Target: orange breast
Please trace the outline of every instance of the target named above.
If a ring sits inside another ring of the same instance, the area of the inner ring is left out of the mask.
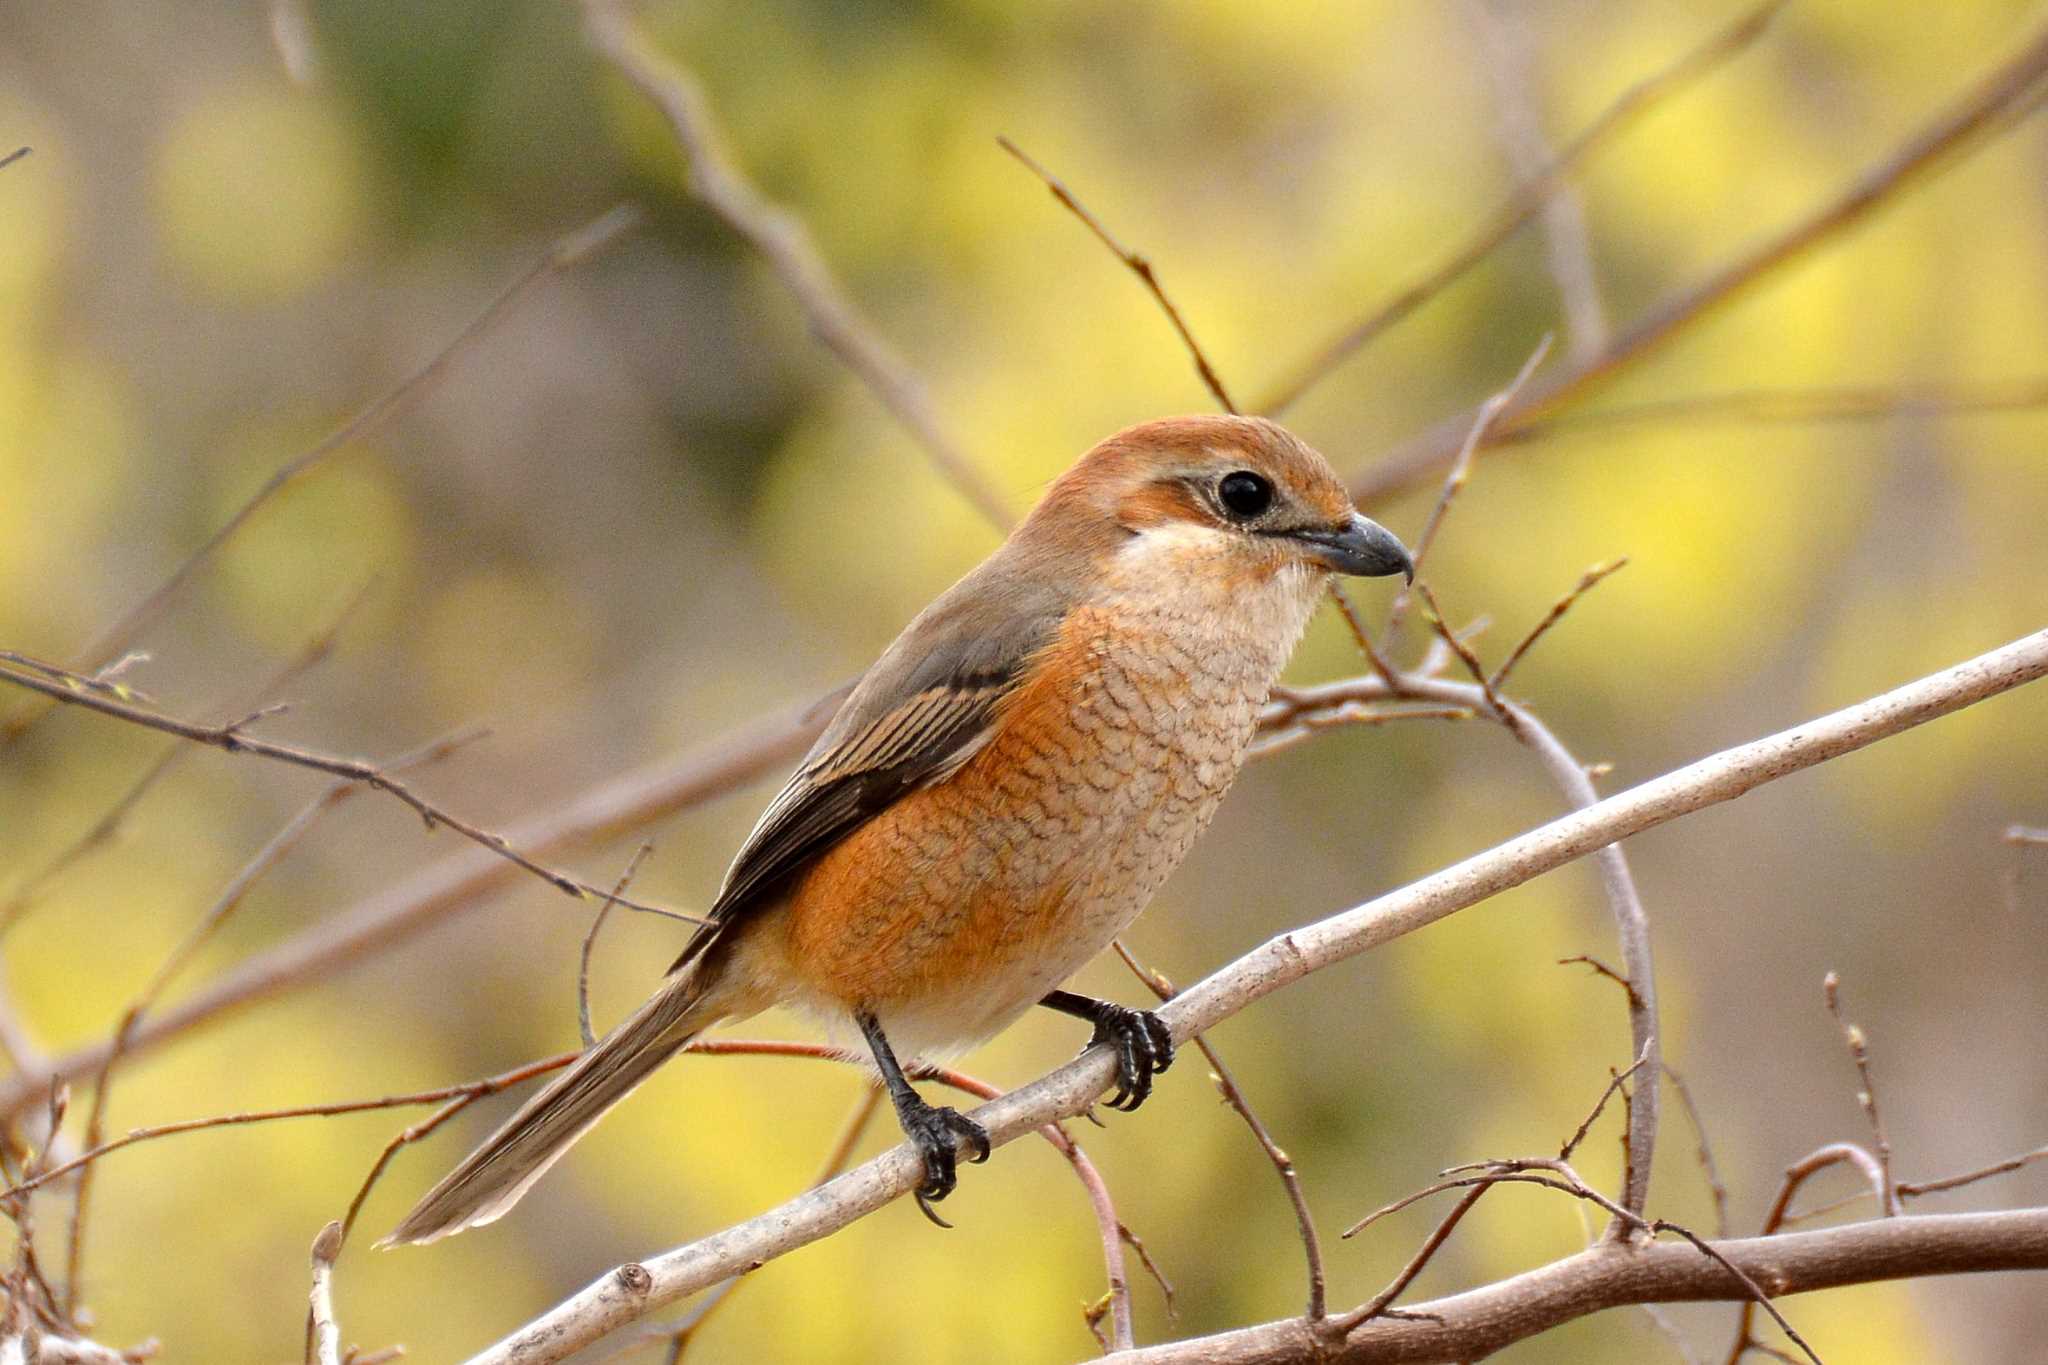
[[[897,1007],[950,1000],[962,1034],[989,1032],[1058,984],[1126,927],[1206,826],[1238,766],[1275,666],[1269,658],[1199,648],[1162,623],[1077,610],[1003,707],[991,742],[949,779],[907,795],[822,856],[793,888],[784,920],[788,966],[819,996],[886,1015]]]

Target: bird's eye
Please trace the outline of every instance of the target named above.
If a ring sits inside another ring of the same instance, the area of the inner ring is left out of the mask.
[[[1250,471],[1238,470],[1225,475],[1217,484],[1217,498],[1233,516],[1248,519],[1261,515],[1271,506],[1274,494],[1273,486],[1266,478]]]

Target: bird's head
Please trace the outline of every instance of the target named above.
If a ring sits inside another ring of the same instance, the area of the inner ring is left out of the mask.
[[[1268,577],[1287,571],[1319,581],[1329,572],[1365,576],[1414,573],[1409,553],[1394,535],[1356,511],[1342,482],[1325,458],[1284,428],[1264,418],[1217,415],[1162,419],[1126,429],[1095,447],[1054,484],[1031,519],[1045,531],[1087,527],[1098,533],[1100,549],[1123,559],[1191,564],[1198,560],[1229,566],[1236,574]]]

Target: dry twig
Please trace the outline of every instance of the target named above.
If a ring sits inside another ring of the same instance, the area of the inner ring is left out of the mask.
[[[1211,1041],[1202,1033],[1191,1038],[1210,1065],[1212,1078],[1222,1098],[1238,1113],[1278,1175],[1292,1207],[1304,1253],[1308,1285],[1305,1318],[1317,1322],[1326,1315],[1327,1281],[1320,1239],[1297,1169],[1288,1153],[1276,1143]],[[1119,958],[1162,1002],[1169,1001],[1179,992],[1171,979],[1140,962],[1120,938],[1111,943]]]
[[[230,1012],[314,982],[329,982],[342,970],[404,943],[414,935],[478,903],[482,896],[510,879],[517,870],[491,850],[466,849],[433,864],[241,965],[218,981],[142,1024],[126,1050],[131,1057],[184,1035]],[[555,802],[505,833],[507,843],[541,856],[572,843],[594,840],[645,824],[723,794],[800,755],[830,718],[832,706],[808,702],[768,716],[696,749],[611,780],[569,801]],[[112,1050],[109,1041],[84,1046],[0,1081],[0,1122],[15,1118],[57,1082],[94,1074]]]
[[[1176,307],[1165,292],[1149,260],[1145,257],[1124,247],[1098,218],[1060,181],[1006,136],[997,136],[998,144],[1042,181],[1054,198],[1074,214],[1095,237],[1132,271],[1162,309],[1188,352],[1203,383],[1225,412],[1236,414],[1239,410],[1229,396],[1222,381]]]
[[[1845,1042],[1857,1069],[1861,1086],[1857,1098],[1871,1127],[1879,1177],[1878,1184],[1880,1212],[1885,1216],[1896,1216],[1903,1212],[1894,1185],[1891,1148],[1878,1104],[1870,1068],[1866,1035],[1861,1028],[1846,1019],[1840,1007],[1838,974],[1830,970],[1823,979],[1823,994],[1829,1012],[1842,1030]]]
[[[188,744],[174,741],[97,821],[40,868],[19,882],[0,906],[0,938],[4,936],[36,902],[46,887],[92,852],[112,842],[135,807],[186,756],[196,751]],[[347,595],[324,627],[315,634],[279,670],[231,710],[244,716],[270,705],[289,686],[330,657],[344,627],[364,601],[374,580],[369,580]],[[57,668],[50,673],[58,681],[76,676]],[[104,683],[108,674],[103,671],[93,682]]]

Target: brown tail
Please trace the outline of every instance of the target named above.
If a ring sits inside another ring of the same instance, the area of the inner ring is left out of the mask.
[[[424,1244],[500,1218],[587,1131],[658,1066],[715,1019],[697,972],[686,969],[668,978],[656,994],[531,1099],[420,1201],[401,1224],[377,1245]]]

